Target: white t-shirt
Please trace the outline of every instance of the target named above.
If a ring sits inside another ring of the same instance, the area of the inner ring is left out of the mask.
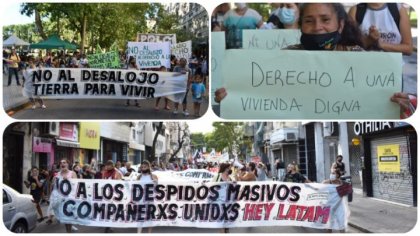
[[[400,32],[389,9],[388,10],[387,4],[383,4],[385,5],[380,9],[372,9],[368,6],[362,22],[360,26],[362,32],[364,36],[369,34],[369,29],[372,25],[376,27],[380,33],[380,38],[381,42],[384,42],[392,44],[400,44],[402,39]],[[401,4],[397,4],[399,11],[401,7]]]

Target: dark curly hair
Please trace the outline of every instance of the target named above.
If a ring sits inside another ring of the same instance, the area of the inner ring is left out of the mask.
[[[345,46],[357,46],[355,45],[361,46],[363,45],[361,39],[362,35],[360,30],[355,22],[350,18],[345,10],[343,5],[340,3],[321,3],[331,6],[337,16],[337,20],[339,23],[342,19],[344,22],[344,27],[341,33],[341,38],[339,44]],[[315,3],[302,3],[300,6],[299,26],[301,26],[303,17],[305,11],[308,6]]]

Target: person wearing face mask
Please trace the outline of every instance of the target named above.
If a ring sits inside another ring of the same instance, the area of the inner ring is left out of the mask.
[[[299,17],[299,7],[297,3],[279,3],[274,5],[272,4],[276,8],[269,17],[269,18],[266,25],[265,26],[266,29],[298,29],[299,27],[298,21]]]
[[[347,14],[342,4],[338,3],[305,3],[300,5],[300,9],[299,24],[301,28],[301,34],[300,44],[290,46],[284,49],[298,50],[339,51],[364,51],[362,47],[362,35],[360,30],[356,24]],[[390,97],[390,101],[398,104],[401,109],[401,118],[406,118],[412,115],[416,109],[417,105],[417,96],[401,92],[396,92]],[[229,94],[225,88],[220,88],[215,91],[215,96],[214,100],[219,103]]]
[[[343,183],[340,178],[342,177],[342,176],[339,170],[337,169],[333,172],[331,172],[329,179],[323,181],[322,183],[325,184],[329,184],[342,185]]]
[[[158,178],[156,175],[152,174],[151,165],[149,161],[143,161],[139,169],[140,173],[140,174],[137,178],[137,180],[142,182],[143,183],[157,183],[158,179]],[[148,233],[151,233],[152,231],[152,227],[147,227]],[[140,233],[142,232],[142,228],[140,227],[137,229],[138,233]],[[143,202],[142,204],[149,204],[144,202]]]
[[[339,171],[341,176],[342,176],[346,173],[345,169],[345,165],[343,161],[343,157],[342,155],[338,155],[336,158],[336,161],[332,164],[331,169],[331,173],[335,173],[336,169],[337,170]]]
[[[338,3],[305,3],[300,5],[300,11],[299,24],[301,28],[301,44],[291,46],[286,49],[316,50],[345,51],[363,51],[362,47],[361,34],[360,30],[348,16],[342,4]]]
[[[235,8],[230,10],[225,13],[223,23],[222,30],[226,31],[226,49],[238,48],[242,48],[242,30],[247,29],[257,29],[263,26],[262,16],[258,12],[253,9],[247,7],[246,3],[235,3]]]

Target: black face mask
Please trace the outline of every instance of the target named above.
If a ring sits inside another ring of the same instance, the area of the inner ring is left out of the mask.
[[[142,174],[146,174],[150,173],[150,172],[149,168],[148,170],[141,170]]]
[[[308,34],[302,33],[300,41],[303,46],[305,50],[334,50],[338,42],[340,41],[341,37],[340,33],[337,31],[334,32],[322,34]]]
[[[232,174],[232,170],[229,170],[228,173],[228,175],[231,175]]]

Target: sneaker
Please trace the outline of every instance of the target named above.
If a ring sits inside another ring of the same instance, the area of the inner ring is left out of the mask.
[[[179,114],[178,113],[178,110],[174,110],[173,113],[175,115]]]
[[[78,228],[72,225],[71,228],[72,231],[78,231]]]
[[[37,219],[37,223],[38,221],[39,223],[43,221],[44,219],[44,217]]]
[[[36,105],[34,105],[33,104],[32,109],[36,109]]]
[[[47,107],[43,104],[41,107],[41,108],[46,109]],[[48,201],[47,200],[47,202],[48,202]]]
[[[170,108],[171,107],[167,106],[166,105],[165,110],[170,110]]]
[[[47,225],[49,225],[53,223],[54,222],[50,219],[49,218],[46,222]]]
[[[189,115],[188,111],[185,111],[183,112],[184,116],[189,116]]]

